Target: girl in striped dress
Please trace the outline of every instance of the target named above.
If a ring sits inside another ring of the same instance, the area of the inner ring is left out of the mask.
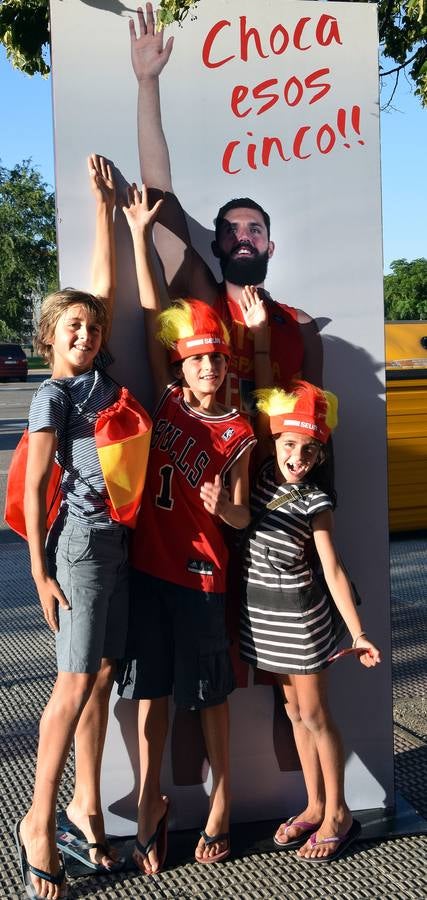
[[[326,671],[329,659],[336,649],[329,600],[314,577],[309,550],[313,538],[328,588],[352,636],[353,646],[362,664],[370,668],[380,662],[380,651],[367,639],[354,604],[350,584],[339,559],[333,540],[333,502],[328,494],[317,486],[321,481],[327,451],[326,442],[337,421],[337,397],[301,380],[295,383],[292,394],[276,388],[257,392],[259,410],[269,417],[269,431],[274,440],[275,454],[263,462],[255,481],[252,498],[253,519],[244,562],[245,596],[242,605],[241,628],[241,657],[254,666],[273,673],[284,697],[285,709],[291,721],[309,799],[305,810],[280,825],[274,837],[275,846],[285,849],[298,848],[298,857],[311,862],[323,862],[338,858],[360,831],[360,824],[353,819],[344,799],[344,759],[341,740],[330,714],[327,699]]]

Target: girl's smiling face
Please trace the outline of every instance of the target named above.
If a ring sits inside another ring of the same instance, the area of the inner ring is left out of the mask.
[[[313,467],[319,460],[319,455],[321,448],[321,444],[307,435],[291,432],[285,432],[275,436],[275,448],[277,467],[281,475],[285,482],[295,484],[304,480]]]

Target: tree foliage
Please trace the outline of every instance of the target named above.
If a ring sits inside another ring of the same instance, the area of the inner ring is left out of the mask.
[[[379,20],[379,33],[382,56],[393,61],[394,65],[381,67],[381,76],[384,82],[385,78],[393,79],[391,92],[387,105],[391,104],[400,76],[404,73],[412,81],[415,88],[415,94],[420,97],[423,106],[427,106],[427,8],[423,0],[388,0],[379,0],[378,6]]]
[[[157,12],[157,23],[160,28],[172,24],[175,20],[181,24],[190,11],[194,10],[194,8],[199,1],[200,0],[160,0],[159,6]]]
[[[382,57],[394,62],[388,67],[383,67],[381,78],[391,85],[387,104],[391,103],[400,76],[403,72],[409,77],[423,105],[427,105],[427,7],[424,0],[378,0],[379,28]],[[14,66],[31,75],[38,72],[45,76],[50,70],[46,60],[46,52],[49,42],[49,0],[1,0],[0,5],[0,40],[5,46],[8,57]],[[193,14],[200,0],[160,0],[157,15],[159,24],[164,26],[176,21],[182,24],[188,13]],[[118,11],[128,8],[117,0]],[[92,0],[81,0],[87,3]]]
[[[0,256],[2,263],[0,270],[0,331],[7,337],[18,336],[24,338],[31,333],[34,306],[38,304],[43,294],[55,286],[57,281],[57,267],[54,194],[50,191],[38,172],[32,165],[30,160],[26,160],[10,169],[0,166]]]
[[[0,7],[0,40],[5,47],[7,55],[12,65],[29,75],[39,74],[46,76],[50,70],[45,58],[49,40],[49,0],[2,0]]]
[[[420,258],[410,261],[403,259],[395,260],[390,265],[392,273],[384,277],[385,318],[389,320],[408,320],[427,319],[427,258]]]

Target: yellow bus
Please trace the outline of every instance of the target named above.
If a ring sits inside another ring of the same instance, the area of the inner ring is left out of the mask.
[[[389,513],[390,531],[427,529],[427,321],[395,321],[385,323],[387,422]]]

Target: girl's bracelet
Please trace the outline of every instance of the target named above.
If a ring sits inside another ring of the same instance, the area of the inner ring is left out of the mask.
[[[357,645],[357,641],[358,641],[360,637],[365,636],[366,638],[366,632],[364,631],[362,631],[354,638],[352,644],[352,648],[355,649]]]

